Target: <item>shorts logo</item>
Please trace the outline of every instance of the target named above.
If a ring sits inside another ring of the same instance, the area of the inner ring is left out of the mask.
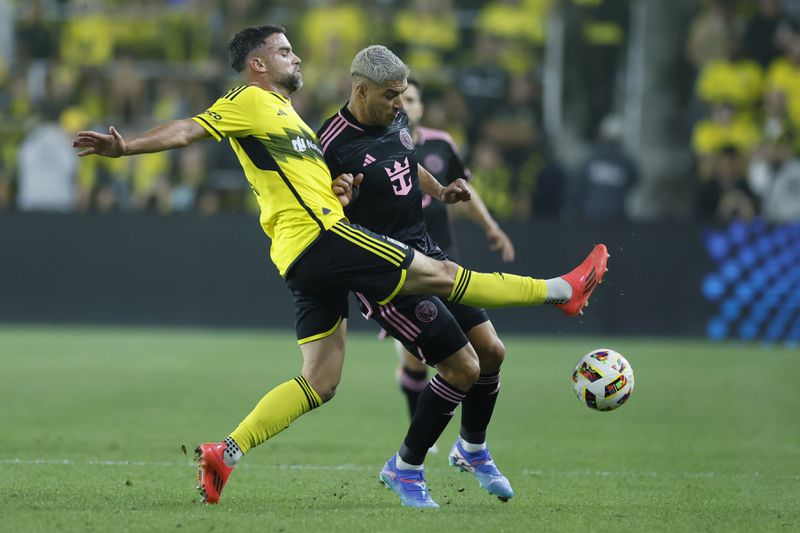
[[[412,138],[408,130],[404,128],[400,132],[399,136],[400,140],[404,147],[410,150],[413,149],[414,146]]]
[[[436,319],[438,312],[437,308],[435,304],[428,300],[423,300],[416,305],[415,314],[418,320],[425,323],[429,323]]]

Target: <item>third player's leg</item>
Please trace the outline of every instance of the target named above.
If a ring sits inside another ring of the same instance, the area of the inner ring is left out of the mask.
[[[413,371],[427,371],[427,366],[425,364],[403,347],[401,343],[395,341],[396,346],[400,353],[399,360],[400,365],[403,367]]]
[[[396,373],[399,386],[406,399],[410,418],[414,416],[420,395],[429,383],[427,365],[409,352],[399,341],[395,340],[394,344],[398,354],[398,367]]]

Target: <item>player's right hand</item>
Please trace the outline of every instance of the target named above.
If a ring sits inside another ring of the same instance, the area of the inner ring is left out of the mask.
[[[114,158],[119,157],[125,154],[127,143],[118,131],[112,125],[109,129],[109,134],[104,134],[93,131],[79,131],[72,142],[72,146],[78,148],[88,148],[78,153],[78,157],[82,157],[94,154]]]
[[[348,173],[340,175],[332,181],[332,190],[344,207],[348,206],[352,200],[354,191],[359,187],[363,179],[363,174],[361,173],[354,176]]]

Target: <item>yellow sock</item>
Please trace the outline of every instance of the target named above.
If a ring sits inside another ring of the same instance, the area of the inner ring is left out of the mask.
[[[547,289],[545,280],[504,273],[490,273],[474,272],[459,266],[453,287],[448,300],[470,306],[489,308],[541,305],[545,303],[547,295]]]
[[[247,416],[230,435],[239,447],[243,453],[267,440],[287,428],[295,419],[317,407],[323,403],[320,397],[303,376],[299,376],[276,387],[267,393]]]

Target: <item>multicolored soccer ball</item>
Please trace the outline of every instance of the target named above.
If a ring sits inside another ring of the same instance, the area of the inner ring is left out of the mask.
[[[634,377],[632,368],[628,361],[620,354],[613,350],[602,348],[594,350],[583,356],[576,366],[571,378],[575,392],[580,402],[592,409],[602,411],[611,411],[623,405],[629,398],[634,387]]]

